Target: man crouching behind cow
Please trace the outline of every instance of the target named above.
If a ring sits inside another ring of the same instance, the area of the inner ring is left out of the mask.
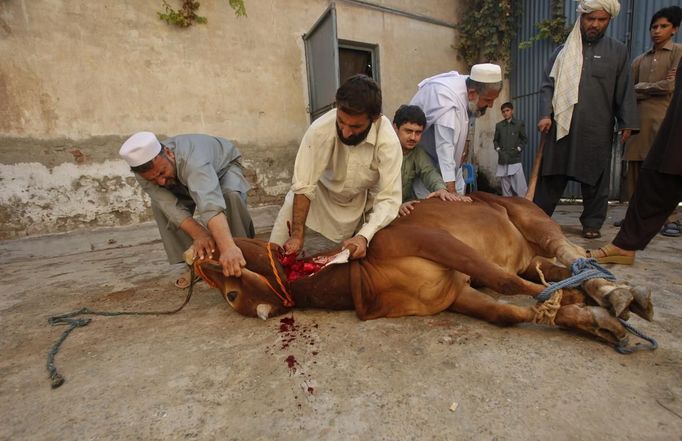
[[[249,186],[242,173],[239,152],[229,140],[200,134],[180,135],[159,142],[154,133],[140,132],[131,136],[120,148],[119,154],[127,162],[141,186],[150,197],[152,209],[170,264],[184,262],[183,252],[192,245],[199,259],[210,258],[217,248],[224,275],[241,277],[241,270],[246,264],[242,253],[235,243],[232,236],[254,238],[254,227],[247,209],[246,197]],[[182,289],[190,284],[188,272],[174,283]],[[196,210],[198,221],[193,217]]]
[[[426,116],[420,107],[415,105],[401,105],[393,117],[393,126],[399,138],[403,155],[401,171],[402,187],[402,204],[399,211],[400,216],[409,215],[419,201],[414,191],[413,186],[415,179],[419,179],[430,193],[425,198],[439,198],[444,201],[458,201],[471,202],[471,198],[447,191],[446,185],[443,179],[436,169],[427,153],[418,145],[426,125]]]
[[[389,119],[382,115],[382,94],[377,82],[364,75],[355,75],[344,82],[336,93],[336,107],[314,121],[303,136],[295,161],[291,188],[273,226],[270,242],[282,245],[287,254],[297,254],[303,250],[310,254],[329,250],[340,245],[350,251],[352,260],[364,257],[368,246],[376,232],[387,225],[397,216],[401,201],[401,185],[400,178],[402,154],[399,141]]]

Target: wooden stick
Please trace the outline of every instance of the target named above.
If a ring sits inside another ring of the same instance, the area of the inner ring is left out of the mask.
[[[531,175],[529,179],[528,191],[525,197],[528,200],[532,201],[534,197],[536,187],[538,178],[539,177],[542,160],[545,141],[545,136],[544,132],[541,136],[541,140],[540,145],[536,153],[535,158],[531,172]]]

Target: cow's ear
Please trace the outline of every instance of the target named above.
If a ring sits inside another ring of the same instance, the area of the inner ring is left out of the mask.
[[[209,286],[222,290],[226,276],[224,276],[221,265],[217,261],[209,260],[197,261],[194,262],[194,268],[196,275],[202,278]]]

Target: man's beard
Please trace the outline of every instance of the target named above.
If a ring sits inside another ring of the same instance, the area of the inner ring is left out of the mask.
[[[362,132],[358,134],[351,136],[347,138],[342,135],[342,132],[337,122],[336,126],[337,134],[339,139],[343,144],[351,146],[355,146],[365,140],[368,134],[372,127],[372,123],[370,123],[366,129]]]
[[[583,31],[581,28],[581,34],[583,41],[587,42],[588,43],[593,43],[599,40],[604,36],[605,32],[605,31],[597,33],[596,35],[588,35],[587,31]]]
[[[166,180],[165,185],[163,185],[163,187],[168,189],[171,190],[175,188],[175,187],[179,187],[179,185],[178,181],[174,178],[170,178]]]
[[[486,113],[487,107],[480,108],[478,107],[476,102],[469,101],[468,104],[468,114],[470,118],[476,118],[482,116]]]

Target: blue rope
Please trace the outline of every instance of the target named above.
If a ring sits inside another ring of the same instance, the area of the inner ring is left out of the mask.
[[[619,318],[619,320],[626,330],[638,337],[649,342],[651,346],[647,347],[643,347],[639,342],[634,347],[630,348],[626,347],[627,342],[625,338],[615,347],[616,351],[622,354],[629,354],[639,350],[645,349],[654,350],[658,347],[657,341],[653,338],[646,335],[624,320]]]
[[[596,278],[602,278],[608,280],[615,281],[616,277],[610,272],[598,264],[594,258],[587,259],[585,258],[578,258],[571,266],[572,276],[559,282],[549,282],[549,285],[539,294],[534,298],[539,301],[547,301],[553,293],[563,288],[579,286],[584,281]]]
[[[572,276],[559,282],[550,282],[548,287],[535,297],[537,301],[545,301],[549,299],[553,293],[563,288],[579,286],[584,281],[596,278],[603,278],[607,280],[615,281],[616,277],[610,272],[598,264],[594,258],[578,258],[571,266]],[[624,320],[619,318],[619,320],[626,330],[638,337],[649,342],[650,346],[646,349],[655,350],[658,346],[656,340],[646,335],[632,326]],[[625,339],[614,348],[619,352],[625,354],[634,352],[645,348],[638,343],[634,348],[627,348]]]

